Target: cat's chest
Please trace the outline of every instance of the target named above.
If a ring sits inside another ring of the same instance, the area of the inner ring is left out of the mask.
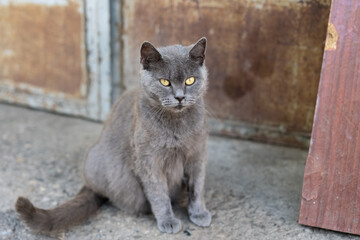
[[[189,117],[181,119],[172,119],[168,121],[143,121],[142,124],[143,127],[138,128],[140,134],[137,134],[138,138],[142,143],[141,145],[144,146],[154,152],[162,152],[172,154],[172,152],[182,152],[186,155],[190,154],[194,151],[201,140],[201,136],[203,136],[206,131],[203,125],[202,117],[196,121]]]
[[[155,157],[159,162],[162,169],[162,171],[167,178],[168,183],[169,187],[174,186],[180,184],[182,177],[183,179],[184,169],[184,165],[186,164],[187,154],[186,150],[182,148],[164,148],[157,152],[157,153]]]
[[[171,129],[165,129],[158,134],[157,134],[155,138],[153,138],[156,142],[157,147],[166,151],[172,152],[173,151],[182,151],[186,152],[190,150],[188,149],[195,144],[193,139],[195,139],[197,134],[191,129],[189,129],[181,131],[175,131]]]

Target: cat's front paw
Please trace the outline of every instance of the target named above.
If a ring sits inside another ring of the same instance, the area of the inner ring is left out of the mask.
[[[158,221],[158,227],[161,232],[168,233],[176,233],[180,231],[182,227],[181,221],[179,219],[175,218],[168,218],[170,219],[162,220]]]
[[[195,213],[189,215],[191,221],[195,224],[199,226],[206,227],[208,227],[211,223],[211,218],[212,220],[211,213],[207,210],[204,211]]]

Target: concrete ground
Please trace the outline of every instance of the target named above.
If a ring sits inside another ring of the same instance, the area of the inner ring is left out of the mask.
[[[207,205],[213,216],[212,225],[208,228],[197,227],[189,221],[185,209],[177,207],[174,214],[183,221],[183,230],[175,235],[167,235],[158,231],[155,220],[152,215],[142,216],[132,216],[110,206],[103,206],[97,215],[84,223],[65,232],[65,239],[195,239],[272,239],[314,239],[319,240],[360,239],[355,236],[302,226],[297,223],[301,193],[303,172],[307,151],[296,149],[210,136],[208,143],[209,160],[207,169],[206,192]],[[95,142],[101,130],[101,124],[53,114],[0,104],[0,239],[18,239],[25,240],[52,239],[47,236],[35,234],[27,228],[18,218],[14,210],[14,204],[18,196],[26,196],[41,208],[52,208],[75,195],[82,185],[80,166],[87,149]]]

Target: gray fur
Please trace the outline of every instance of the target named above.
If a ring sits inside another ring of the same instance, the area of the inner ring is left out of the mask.
[[[114,105],[99,140],[90,150],[84,164],[84,174],[86,182],[86,186],[102,196],[106,196],[116,207],[134,213],[138,213],[152,211],[157,221],[158,227],[162,232],[175,233],[181,230],[181,222],[174,215],[171,204],[178,197],[183,181],[187,184],[189,191],[188,213],[191,221],[200,226],[209,226],[211,222],[211,213],[205,208],[204,195],[204,182],[205,178],[207,130],[205,122],[205,111],[203,99],[207,85],[207,71],[204,63],[205,55],[206,39],[202,38],[195,44],[191,46],[184,46],[176,45],[155,49],[150,43],[146,42],[142,45],[141,52],[140,88],[123,94]],[[190,86],[185,86],[184,80],[189,77],[195,77],[195,83]],[[160,84],[159,78],[169,79],[171,86],[167,87]],[[179,100],[175,97],[183,98],[179,107]]]

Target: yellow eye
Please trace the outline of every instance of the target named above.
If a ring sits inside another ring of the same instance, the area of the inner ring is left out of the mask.
[[[160,79],[160,83],[165,86],[169,86],[170,84],[170,82],[168,80],[164,79]]]
[[[189,77],[191,78],[186,79],[185,84],[189,86],[193,84],[195,82],[195,78],[193,77]]]

